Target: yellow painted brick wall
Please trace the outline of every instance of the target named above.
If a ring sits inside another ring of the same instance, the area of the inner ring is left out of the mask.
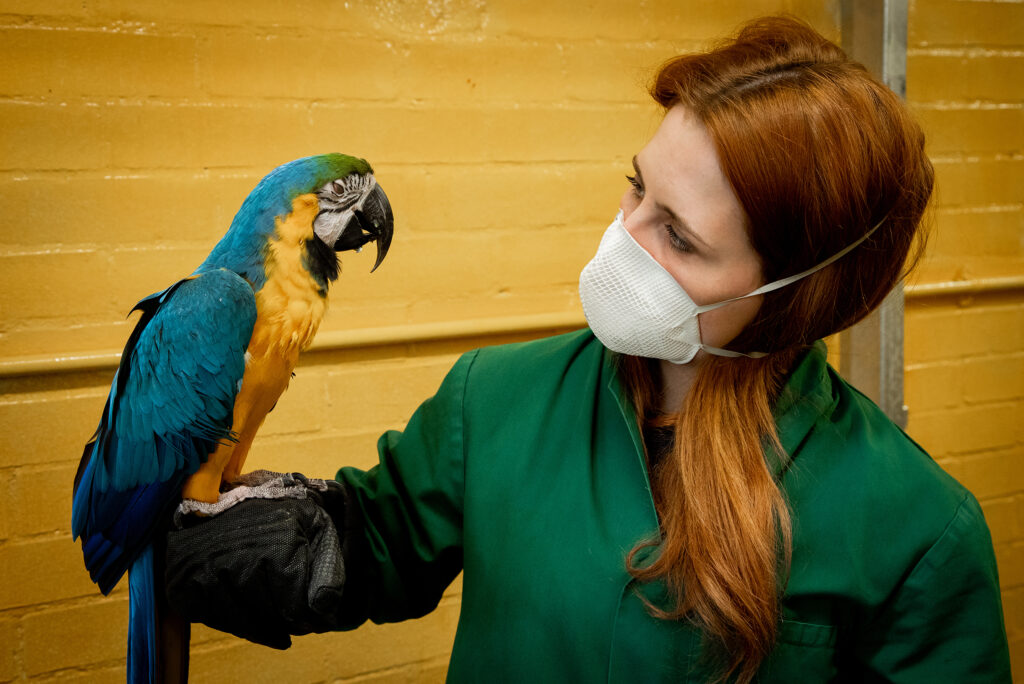
[[[192,271],[220,236],[249,189],[276,164],[308,154],[337,150],[369,158],[394,207],[397,225],[392,252],[381,270],[369,277],[370,256],[348,257],[319,338],[335,339],[304,358],[289,391],[262,429],[248,464],[330,476],[342,464],[370,466],[379,432],[403,425],[417,404],[430,395],[458,354],[473,347],[548,334],[581,322],[576,279],[617,207],[630,159],[659,120],[643,88],[660,61],[730,31],[746,17],[791,10],[837,38],[837,7],[804,1],[650,2],[642,9],[609,0],[580,3],[511,0],[246,2],[87,0],[0,0],[0,330],[0,640],[0,679],[122,680],[127,610],[125,586],[104,599],[89,581],[68,531],[70,485],[82,445],[94,428],[113,372],[112,362],[130,330],[124,316],[137,299]],[[288,653],[261,648],[201,627],[193,631],[193,681],[443,680],[459,611],[459,581],[434,613],[421,621],[299,639]],[[363,330],[364,343],[344,335]]]
[[[995,543],[1015,680],[1024,682],[1024,286],[1024,3],[969,0],[911,0],[908,45],[908,99],[924,124],[937,174],[936,196],[932,206],[933,233],[927,261],[912,282],[906,308],[905,389],[909,415],[908,432],[980,499]],[[981,286],[958,295],[914,297],[913,285],[973,280]]]
[[[123,316],[136,300],[192,270],[223,232],[247,191],[274,165],[302,155],[338,150],[369,158],[395,207],[397,236],[387,263],[371,277],[369,256],[348,257],[320,338],[349,341],[323,345],[301,362],[291,388],[260,433],[249,464],[329,476],[341,463],[370,466],[378,433],[403,424],[462,350],[545,334],[580,319],[575,280],[616,208],[629,159],[658,123],[643,87],[657,63],[759,14],[788,9],[838,39],[837,2],[749,0],[632,3],[453,0],[442,2],[131,2],[124,0],[0,1],[0,294],[0,505],[0,681],[30,677],[91,681],[122,680],[127,605],[124,586],[104,599],[89,581],[68,532],[70,482],[83,444],[95,426],[113,370],[109,360],[129,333]],[[924,281],[1011,274],[1021,256],[1020,30],[1020,4],[946,1],[915,4],[911,15],[910,96],[924,118],[941,174],[934,255]],[[907,389],[912,433],[983,499],[997,544],[1008,609],[1024,614],[1024,487],[1021,476],[1020,365],[1024,316],[1019,292],[911,301],[908,305]],[[327,680],[426,681],[443,679],[459,608],[458,581],[429,618],[409,623],[299,639],[285,654],[199,628],[193,634],[193,680],[318,681]],[[1007,615],[1019,668],[1024,626]],[[368,343],[343,337],[352,330],[367,332]]]

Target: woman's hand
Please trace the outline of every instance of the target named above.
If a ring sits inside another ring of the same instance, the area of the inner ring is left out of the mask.
[[[175,516],[175,523],[167,537],[166,562],[166,590],[170,605],[189,621],[201,623],[263,645],[284,650],[292,644],[289,636],[336,630],[345,574],[341,541],[334,521],[343,519],[346,498],[343,486],[333,481],[309,480],[300,474],[256,473],[256,479],[221,495],[221,502],[207,506],[212,515],[182,515],[182,511],[198,508],[195,502],[185,501]]]

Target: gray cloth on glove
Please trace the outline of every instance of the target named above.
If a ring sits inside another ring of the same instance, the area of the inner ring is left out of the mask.
[[[281,473],[265,470],[257,470],[242,475],[229,485],[229,489],[222,491],[217,502],[211,503],[184,498],[176,509],[174,519],[176,526],[181,526],[182,516],[193,514],[208,517],[215,516],[245,500],[254,498],[271,499],[293,498],[298,499],[306,498],[309,490],[324,492],[329,487],[324,479],[308,478],[299,473]]]

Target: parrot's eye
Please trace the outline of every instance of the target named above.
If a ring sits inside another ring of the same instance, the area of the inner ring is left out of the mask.
[[[325,201],[326,205],[335,208],[346,209],[352,207],[363,198],[376,185],[372,174],[349,173],[347,176],[326,182],[319,191],[321,199]]]

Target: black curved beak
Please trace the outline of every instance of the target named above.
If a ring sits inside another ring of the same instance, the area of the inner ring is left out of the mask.
[[[377,257],[371,273],[382,263],[390,247],[394,224],[392,209],[386,195],[379,185],[375,185],[363,202],[361,207],[354,210],[352,218],[344,229],[333,247],[336,252],[361,249],[367,242],[376,241]]]

